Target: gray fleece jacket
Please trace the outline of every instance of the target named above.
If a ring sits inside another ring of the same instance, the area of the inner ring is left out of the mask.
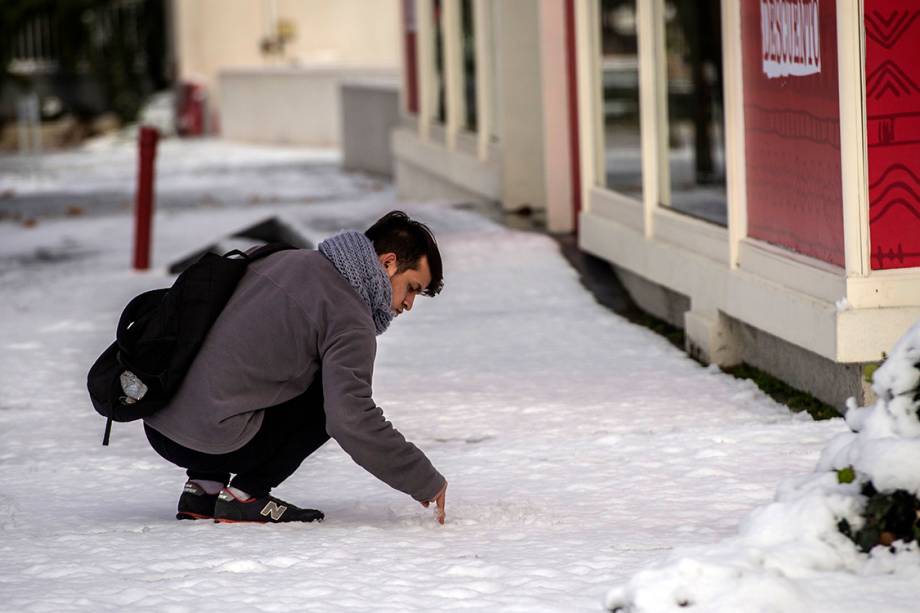
[[[236,450],[253,438],[261,424],[265,409],[302,394],[321,371],[327,432],[359,465],[390,486],[420,501],[433,499],[446,481],[417,447],[407,441],[384,416],[372,399],[372,376],[376,350],[375,326],[369,308],[330,262],[318,251],[290,250],[277,253],[252,264],[209,333],[176,395],[168,405],[144,420],[147,425],[185,447],[214,455]]]

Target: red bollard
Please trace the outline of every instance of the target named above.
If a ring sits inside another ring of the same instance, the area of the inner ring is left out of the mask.
[[[155,128],[144,126],[140,128],[138,141],[139,151],[138,184],[136,202],[134,260],[134,269],[139,270],[148,270],[150,261],[150,250],[152,231],[154,165],[159,134]]]

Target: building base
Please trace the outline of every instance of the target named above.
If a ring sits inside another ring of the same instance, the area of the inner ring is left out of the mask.
[[[340,88],[342,162],[344,170],[371,173],[387,177],[393,177],[393,159],[389,134],[399,123],[399,81],[378,81],[350,81],[343,83]]]
[[[731,366],[742,362],[759,369],[815,397],[844,414],[847,399],[851,397],[860,405],[874,402],[875,396],[870,385],[864,378],[864,363],[837,363],[717,311],[692,311],[688,297],[655,283],[621,267],[613,266],[615,272],[631,298],[640,309],[685,331],[687,352],[700,362]]]
[[[391,142],[395,165],[395,175],[397,190],[400,197],[408,199],[434,199],[461,202],[488,203],[501,201],[499,151],[494,146],[490,151],[488,160],[480,160],[475,154],[475,144],[458,138],[458,147],[452,150],[445,148],[441,131],[433,130],[429,138],[423,139],[413,127],[402,126],[392,131]]]

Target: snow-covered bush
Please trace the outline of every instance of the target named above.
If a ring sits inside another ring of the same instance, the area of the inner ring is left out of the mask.
[[[710,548],[676,551],[662,565],[636,574],[628,583],[610,590],[605,601],[609,610],[621,613],[635,613],[697,610],[714,611],[774,611],[786,613],[824,610],[816,595],[804,587],[804,581],[821,573],[840,572],[868,575],[890,574],[920,566],[920,394],[920,322],[898,341],[889,356],[873,375],[873,389],[879,398],[874,404],[860,408],[850,399],[845,421],[852,431],[835,437],[823,450],[814,474],[780,483],[774,502],[752,512],[740,525],[738,535]]]
[[[874,405],[862,408],[850,403],[845,419],[853,432],[838,437],[824,450],[818,470],[836,469],[840,483],[857,483],[864,502],[857,525],[842,517],[838,528],[866,551],[879,544],[888,546],[896,541],[911,542],[920,539],[920,499],[920,368],[920,323],[896,344],[891,355],[873,376],[873,388],[879,399]]]

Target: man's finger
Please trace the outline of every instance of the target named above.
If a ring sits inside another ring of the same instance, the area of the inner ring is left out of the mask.
[[[436,501],[437,507],[437,514],[438,522],[443,525],[445,522],[446,514],[445,510],[446,498],[446,492],[442,492],[440,496],[439,495]]]

